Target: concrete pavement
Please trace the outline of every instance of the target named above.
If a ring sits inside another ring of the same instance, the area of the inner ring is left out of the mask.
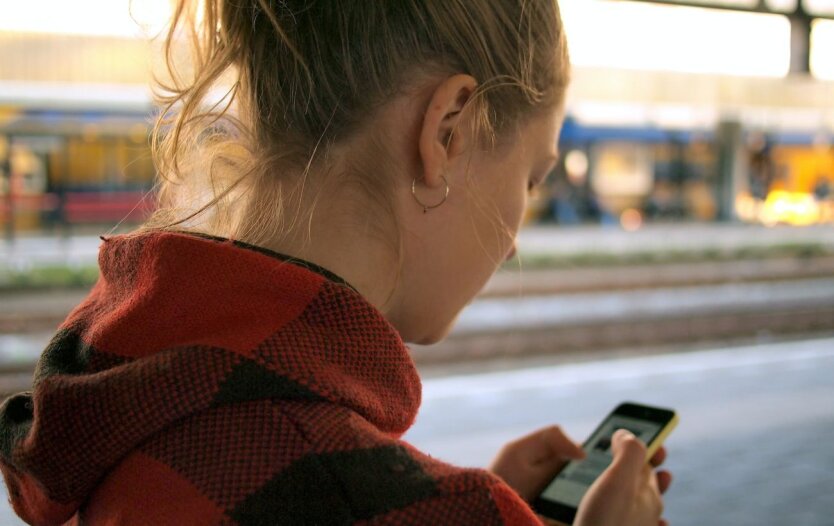
[[[578,441],[583,440],[599,420],[621,401],[630,400],[676,408],[682,421],[667,443],[669,454],[667,465],[676,478],[665,500],[668,518],[674,526],[834,526],[834,390],[834,338],[740,347],[552,366],[540,365],[525,369],[424,379],[424,402],[416,424],[405,438],[436,457],[461,465],[486,466],[502,444],[538,428],[557,423]]]
[[[424,373],[423,404],[416,423],[405,438],[427,453],[456,464],[484,467],[503,444],[538,428],[557,423],[576,440],[582,440],[611,408],[626,399],[676,408],[682,421],[667,443],[669,455],[666,467],[674,472],[675,481],[665,498],[666,516],[674,526],[834,526],[834,449],[830,439],[834,434],[834,337],[730,348],[553,365],[544,363],[519,369],[508,363],[506,370],[450,376]],[[13,526],[23,524],[14,516],[3,498],[0,504],[0,524]]]
[[[757,248],[788,245],[818,244],[829,249],[834,248],[834,228],[830,225],[820,225],[805,227],[792,227],[786,226],[768,227],[757,225],[701,223],[674,223],[670,224],[649,224],[634,232],[629,232],[617,227],[586,226],[572,227],[562,227],[532,226],[524,229],[519,233],[518,244],[520,252],[529,254],[542,253],[571,254],[600,253],[617,255],[662,251],[736,251],[742,248]]]
[[[480,297],[464,309],[446,341],[428,347],[412,346],[418,363],[476,362],[519,354],[562,354],[579,350],[656,346],[678,341],[698,341],[806,331],[834,331],[834,277],[784,281],[740,283],[572,293],[543,296]],[[16,368],[34,363],[61,321],[85,296],[84,291],[57,291],[17,296],[8,294],[0,305],[0,368]],[[14,330],[16,320],[27,327],[26,331]],[[4,335],[3,327],[11,328]]]

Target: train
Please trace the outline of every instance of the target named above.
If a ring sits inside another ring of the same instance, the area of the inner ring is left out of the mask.
[[[675,129],[643,124],[587,123],[568,114],[560,138],[561,161],[545,186],[533,198],[526,221],[565,224],[597,222],[633,229],[654,221],[702,221],[739,220],[753,223],[802,225],[834,222],[834,148],[829,134],[816,130],[805,133],[775,133],[753,128],[743,129],[742,175],[729,186],[720,170],[721,146],[715,129]],[[153,108],[144,100],[125,107],[90,106],[75,108],[70,104],[49,107],[0,105],[0,227],[9,232],[40,230],[69,230],[84,226],[137,225],[152,212],[155,171],[149,145]]]
[[[148,111],[51,109],[0,107],[0,218],[5,229],[17,231],[63,229],[84,225],[106,225],[121,222],[140,223],[152,211],[153,201],[151,194],[155,172],[148,140],[151,125]]]
[[[834,142],[829,131],[823,130],[779,132],[738,122],[739,134],[728,169],[725,147],[716,127],[685,129],[645,124],[619,125],[587,124],[568,116],[560,138],[561,161],[549,179],[549,185],[536,196],[528,213],[527,221],[569,224],[593,222],[618,224],[627,229],[636,229],[647,222],[702,221],[740,221],[771,226],[783,224],[800,226],[834,222]]]

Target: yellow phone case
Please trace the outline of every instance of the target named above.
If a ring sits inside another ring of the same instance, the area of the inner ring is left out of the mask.
[[[679,421],[677,413],[675,413],[673,417],[658,434],[651,444],[647,445],[647,462],[650,460],[663,444],[666,439],[676,427]]]

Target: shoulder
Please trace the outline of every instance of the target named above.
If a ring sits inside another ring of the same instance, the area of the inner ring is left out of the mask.
[[[317,502],[326,502],[329,508],[345,509],[345,523],[376,525],[400,524],[419,525],[536,525],[540,523],[528,505],[498,477],[486,470],[458,467],[432,457],[397,437],[382,432],[359,414],[334,404],[301,402],[281,403],[281,410],[305,439],[310,454],[289,469],[295,475],[285,482],[303,490],[298,502],[308,501],[304,513],[311,513]],[[324,523],[338,523],[332,515]]]
[[[298,426],[311,441],[311,447],[317,452],[307,460],[311,465],[305,466],[304,473],[313,473],[321,468],[341,491],[342,502],[351,510],[352,519],[359,524],[460,525],[531,525],[540,523],[528,505],[498,477],[483,469],[463,468],[449,464],[422,452],[407,442],[381,432],[358,414],[332,406],[322,405],[316,408],[317,417],[311,421],[301,404],[290,404],[285,407],[289,415],[299,415]]]
[[[418,450],[406,442],[397,439],[396,446],[410,459],[409,470],[413,473],[412,478],[427,480],[426,484],[432,488],[430,494],[413,500],[407,504],[381,513],[369,520],[366,524],[409,524],[433,526],[439,524],[470,525],[505,525],[516,526],[541,524],[539,520],[527,504],[497,476],[483,469],[458,467],[432,457]]]
[[[153,518],[153,524],[178,524],[198,516],[202,524],[314,524],[513,525],[539,524],[527,505],[497,477],[484,470],[459,468],[433,458],[403,441],[379,431],[359,414],[333,404],[314,402],[272,402],[258,401],[215,408],[184,420],[156,436],[124,460],[97,489],[84,512],[85,524],[105,523],[114,517],[123,523]]]

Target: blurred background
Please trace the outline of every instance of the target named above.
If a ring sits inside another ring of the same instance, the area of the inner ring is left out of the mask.
[[[503,442],[556,422],[579,441],[617,404],[626,399],[677,409],[682,423],[667,443],[676,480],[665,501],[673,525],[834,525],[834,232],[834,0],[726,0],[672,1],[560,0],[575,67],[560,144],[561,162],[532,204],[519,239],[519,258],[507,264],[464,312],[453,334],[442,344],[412,350],[424,378],[424,403],[418,422],[406,438],[429,453],[455,463],[485,467]],[[0,1],[0,390],[3,395],[29,387],[35,360],[57,326],[95,281],[99,234],[130,231],[151,211],[154,171],[147,139],[154,109],[148,86],[159,49],[147,39],[162,28],[170,8],[168,0],[30,0],[23,2]],[[19,524],[9,508],[0,508],[0,524]]]

